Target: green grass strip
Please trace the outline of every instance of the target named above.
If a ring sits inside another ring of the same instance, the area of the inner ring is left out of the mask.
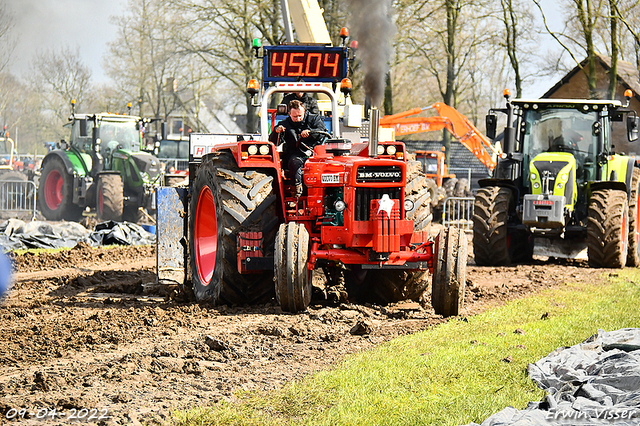
[[[527,365],[537,361],[559,347],[577,344],[601,329],[609,331],[627,327],[640,327],[640,270],[626,269],[610,277],[594,269],[593,277],[601,277],[599,284],[570,283],[466,319],[455,319],[426,331],[396,339],[369,351],[348,357],[333,370],[322,372],[276,391],[239,393],[239,402],[174,412],[174,419],[178,425],[422,425],[462,425],[473,421],[478,423],[509,405],[521,409],[530,401],[540,400],[544,393],[527,377]]]

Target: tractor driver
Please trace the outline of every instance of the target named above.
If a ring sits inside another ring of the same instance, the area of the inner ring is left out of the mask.
[[[303,103],[294,99],[289,104],[289,116],[277,124],[274,130],[269,136],[269,140],[278,146],[284,140],[283,153],[283,166],[286,164],[291,177],[294,179],[296,191],[296,197],[301,196],[303,191],[302,180],[302,169],[314,146],[320,144],[325,138],[324,134],[314,132],[327,132],[324,122],[320,116],[306,111]]]

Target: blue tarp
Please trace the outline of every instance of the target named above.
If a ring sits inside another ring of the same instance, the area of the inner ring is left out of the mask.
[[[52,223],[41,221],[26,222],[16,219],[10,219],[0,224],[0,248],[5,252],[10,250],[36,248],[59,248],[74,247],[78,242],[83,241],[93,246],[117,244],[118,245],[148,245],[155,244],[155,235],[145,230],[139,225],[133,223],[108,221],[97,224],[93,230],[89,230],[77,222],[68,222]]]

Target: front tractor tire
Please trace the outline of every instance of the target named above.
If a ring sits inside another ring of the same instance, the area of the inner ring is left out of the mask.
[[[509,213],[513,210],[515,201],[511,190],[507,188],[497,187],[486,187],[478,190],[474,202],[473,227],[473,246],[475,263],[479,266],[497,266],[530,262],[533,256],[533,239],[529,232],[524,230],[509,228],[508,224],[509,218]]]
[[[38,198],[41,212],[47,220],[56,221],[64,220],[71,221],[77,221],[81,219],[83,208],[73,203],[73,176],[67,172],[62,159],[53,155],[44,164],[38,188]]]
[[[275,233],[278,220],[275,208],[275,196],[273,192],[272,177],[258,171],[240,169],[231,153],[226,151],[212,154],[204,158],[195,175],[190,203],[189,230],[189,251],[193,293],[197,300],[218,304],[239,305],[268,302],[273,296],[273,270],[264,270],[243,274],[238,271],[236,239],[239,232],[263,232],[263,251],[265,256],[272,255]]]
[[[591,267],[622,268],[626,265],[629,243],[629,206],[626,191],[611,189],[593,190],[589,204],[589,213],[587,228],[588,261]]]
[[[640,266],[640,204],[639,200],[640,194],[640,168],[634,168],[633,171],[631,183],[631,188],[629,200],[629,212],[628,216],[629,230],[629,238],[627,262],[627,266],[637,267]]]
[[[118,222],[122,221],[124,204],[124,187],[121,174],[100,174],[97,179],[96,200],[96,215],[99,221],[114,221]]]
[[[274,269],[276,298],[282,310],[293,313],[305,310],[309,305],[312,293],[311,282],[311,272],[307,264],[309,256],[309,235],[306,227],[302,224],[292,222],[280,225],[275,241],[275,254]]]
[[[435,260],[432,281],[432,303],[435,313],[446,317],[457,316],[463,307],[466,285],[467,241],[465,233],[454,227],[450,227],[441,231],[435,240],[434,253],[438,255]]]

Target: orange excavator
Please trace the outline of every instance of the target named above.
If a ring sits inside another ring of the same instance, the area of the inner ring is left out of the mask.
[[[399,113],[385,116],[380,119],[380,127],[393,128],[396,136],[446,129],[461,143],[479,159],[492,172],[496,164],[495,158],[500,154],[500,150],[491,145],[489,139],[485,136],[463,115],[454,108],[443,103],[436,103],[428,107],[419,107]],[[410,117],[431,109],[435,109],[439,115],[426,117]]]

